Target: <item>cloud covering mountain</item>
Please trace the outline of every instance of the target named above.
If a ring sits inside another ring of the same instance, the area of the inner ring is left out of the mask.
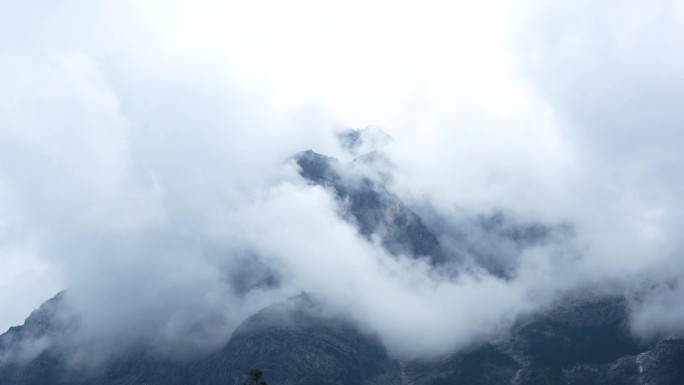
[[[681,248],[682,208],[681,102],[684,98],[682,43],[684,12],[680,2],[658,1],[647,9],[637,2],[576,2],[571,6],[492,1],[480,6],[434,2],[425,5],[349,4],[334,12],[314,3],[258,6],[213,2],[30,1],[1,3],[0,30],[0,302],[0,325],[18,324],[37,305],[64,288],[68,311],[80,317],[73,360],[98,359],[142,338],[164,353],[177,348],[207,350],[223,344],[238,324],[259,309],[303,291],[315,293],[334,310],[348,314],[362,327],[378,331],[392,354],[412,357],[442,353],[506,332],[516,319],[547,307],[570,292],[583,291],[629,295],[633,332],[643,338],[683,335],[684,315]],[[381,239],[363,236],[344,213],[346,205],[330,189],[306,182],[291,155],[307,149],[335,157],[356,177],[371,174],[424,220],[456,265],[437,268],[425,259],[385,250]],[[395,140],[381,150],[387,162],[357,167],[331,131],[371,124],[382,126]],[[543,242],[527,243],[514,232],[529,228],[552,234]]]

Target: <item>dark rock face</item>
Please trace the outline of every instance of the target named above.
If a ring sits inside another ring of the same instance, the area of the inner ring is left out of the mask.
[[[406,254],[416,257],[428,257],[434,263],[442,263],[445,258],[437,238],[425,225],[420,217],[405,205],[398,197],[370,178],[363,176],[346,176],[345,166],[335,159],[314,152],[310,150],[295,155],[295,159],[300,168],[300,174],[311,183],[330,189],[345,208],[343,216],[355,224],[362,235],[368,238],[375,234],[379,235],[384,247],[393,254]]]
[[[508,279],[516,276],[521,256],[529,249],[539,247],[557,247],[565,253],[573,253],[574,229],[568,224],[549,224],[521,218],[513,213],[507,213],[497,210],[490,213],[469,213],[463,212],[458,215],[445,215],[426,203],[412,209],[420,216],[427,227],[437,236],[444,254],[448,256],[449,261],[460,262],[462,266],[476,266],[499,278]]]
[[[428,385],[477,384],[614,384],[636,385],[684,383],[684,340],[669,339],[642,346],[631,339],[626,326],[625,300],[620,299],[576,300],[518,324],[507,339],[488,342],[432,361],[400,362],[390,356],[377,336],[361,331],[343,316],[328,314],[321,305],[307,295],[301,295],[285,302],[268,307],[245,320],[222,349],[190,359],[179,360],[139,347],[114,357],[103,366],[86,370],[68,363],[68,352],[62,348],[69,344],[58,343],[25,362],[3,360],[0,364],[0,385],[71,385],[75,384],[118,385],[131,384],[212,385],[245,383],[247,370],[259,367],[270,385],[324,385],[387,384]],[[60,321],[53,316],[58,299],[49,302],[31,315],[23,326],[12,329],[0,337],[0,352],[5,355],[34,334],[27,334],[32,327],[56,338],[68,338],[68,334],[52,327]]]
[[[217,357],[209,360],[214,365],[223,368],[207,379],[205,383],[222,383],[217,379],[222,378],[226,383],[241,384],[244,380],[244,374],[256,366],[269,375],[269,383],[293,385],[298,384],[398,384],[396,365],[390,358],[382,343],[377,336],[362,333],[349,321],[321,316],[323,309],[305,293],[285,303],[272,306],[259,312],[245,321],[234,333],[229,343]]]
[[[616,384],[684,384],[684,340],[664,340],[652,345],[641,346],[632,339],[628,332],[626,307],[624,299],[607,299],[578,301],[560,306],[548,313],[533,318],[516,326],[508,339],[484,344],[470,351],[458,353],[436,364],[428,371],[418,365],[416,370],[425,379],[416,383],[435,385],[460,384]]]
[[[524,222],[502,212],[455,219],[443,215],[428,206],[418,208],[419,215],[386,187],[386,182],[392,178],[385,170],[392,169],[391,164],[383,154],[375,151],[358,155],[349,163],[308,150],[295,155],[294,159],[299,167],[299,174],[311,184],[321,186],[332,192],[339,202],[341,216],[356,226],[360,234],[370,240],[372,236],[377,236],[386,250],[395,255],[401,254],[416,257],[427,257],[434,266],[451,263],[450,271],[454,272],[453,266],[476,266],[502,278],[509,278],[515,275],[520,254],[527,249],[552,243],[560,244],[571,239],[573,234],[572,228],[567,225],[550,225],[533,222]],[[364,134],[360,131],[348,131],[339,136],[343,148],[353,147]]]
[[[59,366],[59,350],[54,346],[76,326],[62,316],[63,304],[63,292],[43,304],[28,317],[23,325],[10,328],[7,332],[0,336],[0,384],[35,384],[46,385],[54,383],[55,379],[59,378],[65,374]]]
[[[417,362],[407,363],[404,371],[413,384],[438,385],[461,384],[510,384],[518,369],[518,363],[505,353],[496,348],[490,342],[431,362]]]
[[[398,384],[399,380],[397,365],[388,355],[384,346],[377,336],[361,332],[353,324],[338,317],[332,318],[322,315],[324,309],[307,295],[303,294],[288,301],[266,308],[246,320],[234,333],[227,345],[219,351],[188,360],[180,360],[162,356],[149,349],[135,348],[114,357],[104,366],[84,369],[65,362],[68,352],[56,347],[44,351],[29,362],[17,363],[0,363],[0,385],[65,384],[89,384],[110,385],[137,384],[160,385],[166,384],[239,385],[246,381],[246,372],[256,367],[261,369],[269,383],[286,385],[313,384]],[[14,338],[15,331],[45,320],[49,326],[49,318],[42,318],[42,311],[36,311],[23,326],[12,330],[2,336],[2,342]]]
[[[527,352],[528,358],[533,366],[560,367],[575,364],[602,364],[612,362],[625,355],[638,353],[639,347],[629,335],[626,308],[623,300],[604,300],[595,302],[583,303],[572,306],[563,306],[556,309],[549,314],[517,328],[514,341],[516,348]]]

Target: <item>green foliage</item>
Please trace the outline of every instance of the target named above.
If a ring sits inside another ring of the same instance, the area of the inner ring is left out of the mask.
[[[252,369],[248,374],[250,378],[250,382],[243,384],[246,385],[269,385],[264,381],[260,381],[261,378],[263,374],[261,370],[259,369]]]

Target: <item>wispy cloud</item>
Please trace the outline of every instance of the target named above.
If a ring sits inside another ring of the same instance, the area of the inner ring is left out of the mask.
[[[647,8],[636,2],[547,6],[532,2],[405,6],[381,2],[350,4],[335,10],[313,3],[254,6],[211,2],[87,2],[74,0],[57,4],[35,1],[5,4],[0,21],[0,269],[0,287],[1,325],[14,324],[58,288],[68,288],[68,299],[82,319],[80,341],[109,346],[146,335],[161,351],[175,344],[203,347],[221,343],[244,317],[268,304],[304,290],[318,293],[326,302],[379,332],[394,353],[410,355],[443,352],[501,332],[518,316],[541,309],[577,287],[630,293],[634,299],[634,330],[641,336],[681,334],[681,272],[682,185],[679,124],[684,90],[681,75],[683,18],[679,3],[657,2]],[[480,258],[485,255],[514,272],[503,277],[476,268],[454,276],[408,257],[391,255],[339,217],[340,205],[327,190],[304,183],[288,157],[305,148],[346,159],[331,131],[342,126],[379,124],[397,140],[384,151],[394,165],[388,187],[424,215],[449,250]],[[480,219],[503,211],[514,223],[565,226],[573,231],[547,242],[520,248],[510,237],[486,233]]]

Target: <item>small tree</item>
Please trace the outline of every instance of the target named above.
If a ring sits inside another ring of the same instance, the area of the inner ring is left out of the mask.
[[[263,374],[261,370],[257,369],[251,369],[248,374],[250,378],[250,382],[243,385],[269,385],[264,381],[260,381],[260,377],[261,378]]]

